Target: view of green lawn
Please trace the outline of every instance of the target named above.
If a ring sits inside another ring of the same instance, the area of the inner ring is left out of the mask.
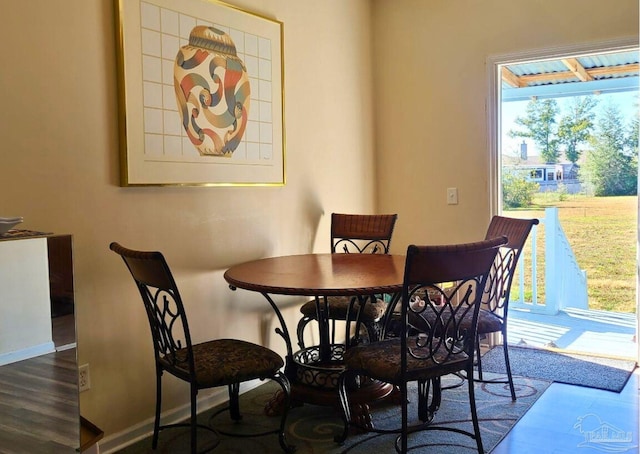
[[[589,308],[617,312],[636,313],[636,264],[637,242],[637,196],[599,197],[589,197],[581,195],[565,195],[561,197],[556,193],[539,193],[534,196],[534,206],[524,209],[519,209],[502,212],[506,216],[544,218],[544,208],[557,206],[561,225],[570,243],[580,268],[586,271],[588,287]],[[544,288],[544,273],[539,273],[538,282],[541,296]],[[543,258],[544,241],[538,241],[538,256]]]

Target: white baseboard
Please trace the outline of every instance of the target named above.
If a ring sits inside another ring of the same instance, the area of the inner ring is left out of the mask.
[[[56,347],[56,351],[59,352],[68,350],[76,348],[77,346],[76,342],[74,342],[67,344],[58,346]]]
[[[0,354],[0,366],[1,366],[51,353],[56,352],[54,342],[46,342],[41,344],[33,346],[23,349],[11,352]]]
[[[142,422],[115,434],[105,436],[99,443],[99,453],[106,454],[114,453],[141,440],[152,436],[154,419],[152,417]],[[227,387],[220,387],[216,393],[210,395],[197,400],[197,407],[199,413],[203,412],[228,401]],[[190,416],[190,405],[187,404],[161,414],[161,425],[171,424],[188,419]],[[258,380],[242,383],[240,389],[241,394],[255,388],[265,382]]]

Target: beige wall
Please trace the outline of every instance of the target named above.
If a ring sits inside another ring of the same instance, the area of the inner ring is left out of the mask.
[[[107,247],[114,239],[129,247],[164,250],[188,303],[196,342],[212,336],[233,336],[259,342],[260,315],[268,309],[259,296],[229,291],[222,278],[223,270],[237,262],[272,255],[327,250],[328,216],[331,211],[400,213],[393,249],[398,253],[410,242],[429,243],[475,239],[484,232],[489,217],[487,133],[485,111],[486,76],[485,61],[489,55],[637,34],[637,0],[615,0],[615,5],[593,0],[515,2],[508,0],[429,0],[246,0],[233,3],[280,20],[285,24],[285,102],[287,157],[287,186],[274,188],[118,188],[117,99],[112,0],[33,0],[1,4],[3,26],[0,30],[1,143],[0,216],[24,215],[24,228],[74,234],[80,363],[91,363],[91,390],[80,395],[83,414],[106,431],[107,438],[152,416],[154,397],[151,346],[144,314],[123,264]],[[168,379],[168,407],[186,403],[186,388]],[[459,187],[460,205],[446,206],[445,189]]]
[[[150,336],[139,297],[122,261],[107,248],[114,239],[132,248],[162,249],[172,267],[187,303],[195,341],[217,336],[233,336],[259,342],[259,319],[269,306],[258,296],[229,290],[221,275],[227,267],[245,260],[274,255],[328,250],[328,216],[332,211],[373,212],[375,195],[371,98],[370,13],[368,1],[322,0],[247,0],[234,3],[284,22],[287,183],[285,187],[181,188],[118,188],[117,105],[113,8],[111,0],[30,0],[26,2],[1,2],[0,50],[4,62],[0,70],[1,142],[0,216],[24,215],[23,228],[73,234],[79,351],[79,364],[90,363],[92,389],[81,394],[82,414],[104,430],[107,437],[152,416],[155,396]],[[188,402],[188,388],[168,378],[167,408]]]
[[[491,214],[489,191],[489,158],[486,104],[488,87],[486,63],[488,57],[553,48],[569,47],[621,38],[638,36],[638,1],[562,0],[513,1],[509,0],[393,0],[373,0],[375,136],[378,177],[378,208],[379,212],[398,211],[399,219],[392,248],[398,252],[409,243],[437,243],[474,240],[483,237]],[[459,188],[459,205],[446,205],[447,187]]]

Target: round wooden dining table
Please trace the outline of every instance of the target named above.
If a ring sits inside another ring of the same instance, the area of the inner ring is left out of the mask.
[[[401,292],[404,274],[405,256],[386,254],[364,254],[326,253],[282,256],[260,259],[239,264],[228,269],[223,275],[232,290],[238,288],[261,293],[269,303],[279,320],[280,328],[275,331],[284,338],[287,350],[285,372],[291,382],[293,400],[322,405],[338,405],[338,390],[333,386],[316,386],[305,379],[316,374],[327,374],[330,382],[335,382],[341,370],[340,355],[348,345],[336,346],[329,343],[329,331],[326,313],[326,296],[355,296],[364,305],[369,297],[382,294],[397,295]],[[294,352],[289,331],[282,315],[272,295],[289,295],[310,296],[316,298],[320,335],[318,345],[302,352]],[[394,389],[390,384],[372,383],[358,391],[352,400],[363,405],[387,396]]]

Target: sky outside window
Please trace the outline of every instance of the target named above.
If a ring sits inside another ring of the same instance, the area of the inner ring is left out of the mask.
[[[520,145],[524,140],[527,144],[528,156],[539,156],[539,152],[531,139],[518,137],[512,138],[508,136],[508,131],[513,130],[524,130],[524,128],[515,124],[516,117],[526,117],[526,108],[529,101],[513,101],[502,103],[502,121],[501,125],[502,141],[502,154],[508,156],[519,156],[520,152]],[[629,125],[633,117],[639,116],[638,105],[638,96],[637,92],[624,92],[620,93],[616,93],[593,95],[599,100],[598,104],[595,108],[596,117],[595,122],[597,124],[599,116],[601,115],[604,107],[610,103],[618,106],[622,115],[625,127]],[[557,118],[557,122],[572,102],[572,97],[555,98],[561,111]],[[561,162],[566,161],[562,155]]]

